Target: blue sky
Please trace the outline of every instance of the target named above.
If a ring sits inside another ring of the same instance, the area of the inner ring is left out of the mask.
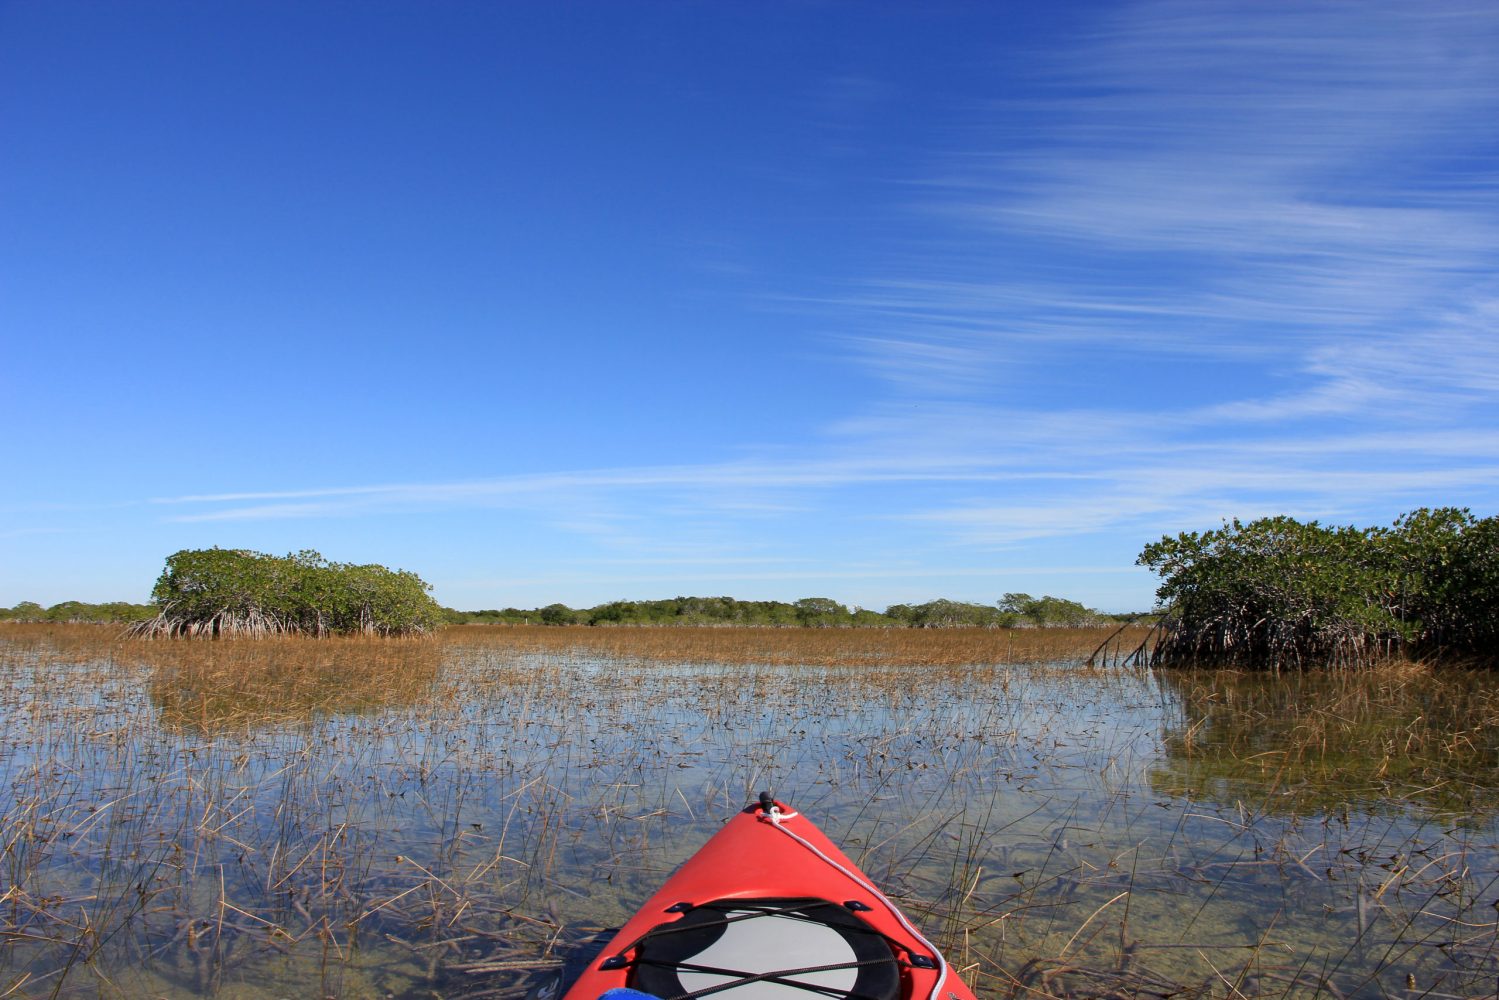
[[[1149,607],[1155,581],[1132,561],[1159,535],[1273,513],[1368,525],[1427,504],[1499,509],[1499,6],[1480,2],[818,3],[84,3],[0,2],[0,415],[8,429],[0,509],[0,602],[144,599],[167,554],[189,547],[301,550],[417,571],[442,603],[466,609],[695,594],[788,599],[818,594],[869,607],[942,596],[988,602],[1010,591],[1058,594],[1113,611]]]

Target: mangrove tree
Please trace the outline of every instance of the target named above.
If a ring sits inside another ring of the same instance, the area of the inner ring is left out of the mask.
[[[170,557],[151,594],[157,614],[133,627],[132,633],[143,636],[265,636],[283,634],[322,636],[337,634],[410,635],[426,633],[443,625],[442,609],[429,595],[430,587],[411,571],[393,571],[382,566],[335,563],[308,549],[279,558],[248,550],[211,549],[179,551]]]
[[[1328,526],[1281,516],[1244,523],[1235,519],[1212,531],[1183,533],[1146,546],[1137,561],[1162,577],[1156,596],[1163,609],[1162,634],[1152,657],[1158,665],[1220,665],[1257,668],[1366,665],[1398,656],[1494,663],[1499,656],[1499,518],[1478,519],[1462,508],[1422,508],[1398,518],[1391,527]]]

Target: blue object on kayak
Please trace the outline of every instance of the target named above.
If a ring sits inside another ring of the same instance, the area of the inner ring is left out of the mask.
[[[652,994],[645,993],[631,988],[620,987],[607,990],[600,996],[598,1000],[662,1000]]]

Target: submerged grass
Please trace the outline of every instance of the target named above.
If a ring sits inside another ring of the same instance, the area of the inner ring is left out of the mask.
[[[120,642],[111,631],[61,626],[9,626],[0,641],[0,996],[516,997],[586,953],[733,812],[765,786],[805,810],[929,931],[981,996],[1470,996],[1490,992],[1499,972],[1495,830],[1494,682],[1485,675],[1419,671],[1337,677],[1150,673],[1079,667],[1103,638],[1097,631],[460,628],[428,641]]]
[[[1258,672],[1190,671],[1162,674],[1161,683],[1172,691],[1180,714],[1167,729],[1164,758],[1151,779],[1164,790],[1237,797],[1270,784],[1276,793],[1266,801],[1279,811],[1338,810],[1353,802],[1379,801],[1395,808],[1412,801],[1432,810],[1479,820],[1499,811],[1499,788],[1493,783],[1499,758],[1499,687],[1493,672],[1400,663],[1370,670],[1294,672],[1267,676]]]

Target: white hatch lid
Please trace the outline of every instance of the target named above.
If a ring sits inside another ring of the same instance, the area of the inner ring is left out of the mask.
[[[725,926],[722,936],[702,952],[682,958],[681,962],[738,971],[742,976],[724,975],[680,969],[677,976],[687,991],[694,992],[734,981],[746,974],[857,962],[857,956],[846,939],[831,927],[796,917],[777,915],[754,915],[753,919],[733,920]],[[794,986],[766,981],[754,981],[713,994],[735,1000],[807,1000],[809,993]],[[842,968],[784,978],[850,993],[858,976],[858,968]],[[732,911],[729,917],[752,916],[754,911]]]

